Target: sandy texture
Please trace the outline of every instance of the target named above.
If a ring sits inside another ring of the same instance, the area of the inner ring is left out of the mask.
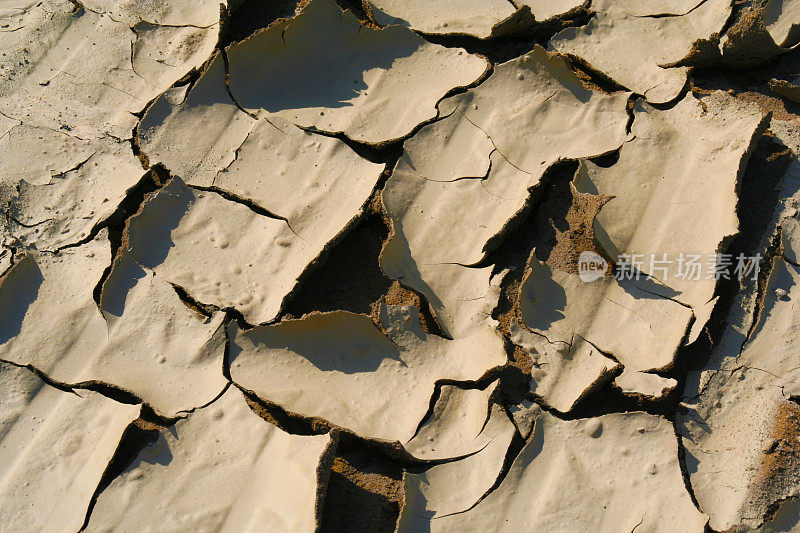
[[[426,334],[418,326],[415,308],[383,305],[380,315],[383,333],[366,317],[344,312],[318,314],[272,326],[260,326],[244,332],[232,327],[231,375],[236,383],[293,413],[322,418],[364,437],[404,443],[411,439],[424,416],[436,382],[444,379],[461,381],[476,380],[506,361],[501,338],[488,326],[467,338],[451,341]],[[325,393],[325,401],[320,401],[319,392]],[[357,358],[347,357],[355,352]]]
[[[379,143],[405,137],[418,125],[437,116],[436,104],[451,89],[468,85],[478,80],[487,69],[486,61],[457,49],[446,48],[428,43],[408,29],[397,27],[378,29],[364,28],[350,12],[343,13],[333,0],[312,0],[296,18],[273,26],[229,50],[231,94],[242,107],[252,112],[264,111],[306,127],[328,132],[342,132],[351,139],[369,143]],[[254,79],[270,80],[266,88],[253,84]],[[347,54],[339,54],[342,49],[350,50]]]
[[[225,341],[221,312],[206,318],[183,305],[173,287],[142,268],[125,256],[118,259],[104,285],[100,309],[93,299],[93,293],[110,261],[109,242],[102,232],[95,240],[57,255],[29,252],[10,269],[0,282],[0,304],[5,312],[0,326],[0,358],[21,365],[31,365],[56,381],[78,385],[87,382],[107,383],[131,392],[168,417],[198,407],[212,400],[225,382],[221,372]]]
[[[584,89],[562,60],[537,47],[529,54],[498,66],[488,80],[476,88],[442,103],[441,107],[450,111],[450,116],[424,128],[404,146],[404,152],[384,190],[383,201],[392,223],[393,234],[381,253],[381,265],[387,275],[420,292],[428,299],[444,331],[457,339],[470,331],[489,289],[490,269],[465,268],[480,263],[517,214],[526,206],[531,189],[537,186],[547,168],[560,159],[599,155],[617,148],[626,140],[626,93],[606,96]],[[557,125],[563,120],[574,122],[577,127],[563,132]],[[513,105],[517,109],[510,120],[499,111]],[[439,246],[442,239],[450,240],[451,246]]]
[[[496,490],[467,512],[439,518],[430,518],[422,523],[432,531],[450,531],[460,529],[492,530],[499,523],[509,530],[527,529],[550,530],[590,529],[607,531],[632,529],[636,526],[657,529],[669,521],[670,527],[688,531],[703,531],[707,518],[694,508],[688,495],[683,490],[673,431],[668,421],[642,413],[603,416],[597,419],[565,422],[544,413],[537,420],[533,436],[514,461],[508,474]],[[465,489],[446,478],[440,486],[432,486],[428,489],[453,492]],[[406,527],[401,518],[401,531],[419,531],[413,522]]]
[[[335,446],[335,437],[324,435],[311,437],[293,436],[259,419],[247,406],[239,391],[231,387],[218,400],[161,432],[155,443],[142,450],[131,466],[100,494],[86,531],[131,531],[190,528],[196,530],[233,531],[268,528],[272,531],[315,531],[317,520],[317,494],[324,493],[329,471],[319,472],[320,466]]]
[[[138,417],[138,406],[120,404],[98,393],[88,392],[78,395],[56,389],[45,384],[26,369],[18,368],[6,363],[0,363],[0,477],[0,510],[3,516],[3,529],[10,531],[39,530],[79,530],[83,524],[93,494],[108,463],[111,459],[126,427]]]
[[[659,4],[657,8],[650,3],[635,3],[634,9],[629,9],[633,2],[617,2],[613,0],[604,0],[592,3],[597,15],[584,28],[569,28],[556,35],[551,42],[553,49],[563,53],[577,56],[621,85],[643,96],[652,103],[663,103],[673,101],[687,83],[687,67],[667,67],[688,56],[695,42],[708,39],[722,30],[730,14],[731,4],[729,0],[710,0],[702,3],[694,9],[683,9],[687,14],[675,16],[657,16],[661,10],[669,13],[669,5]]]
[[[800,365],[797,361],[800,262],[800,0],[8,0],[0,2],[0,531],[318,531],[322,533],[495,531],[696,532],[792,531],[800,522]]]

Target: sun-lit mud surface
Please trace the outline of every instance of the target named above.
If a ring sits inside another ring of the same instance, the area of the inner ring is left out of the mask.
[[[155,531],[507,532],[530,531],[800,531],[800,57],[800,0],[0,0],[0,532]]]

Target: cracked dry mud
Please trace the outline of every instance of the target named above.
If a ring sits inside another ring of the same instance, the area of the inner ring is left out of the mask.
[[[800,0],[1,0],[0,5],[0,532],[157,531],[513,532],[522,531],[800,531],[800,22]],[[685,277],[684,253],[705,259],[698,280]],[[585,278],[587,252],[599,266],[594,280]]]

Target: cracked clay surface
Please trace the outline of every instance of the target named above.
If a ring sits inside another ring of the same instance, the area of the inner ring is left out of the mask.
[[[791,532],[800,524],[800,0],[0,0],[0,533],[55,532],[518,532]]]

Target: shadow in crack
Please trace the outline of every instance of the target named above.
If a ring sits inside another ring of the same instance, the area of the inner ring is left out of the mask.
[[[550,325],[565,318],[564,312],[567,301],[566,291],[552,276],[552,272],[549,267],[532,258],[530,265],[530,270],[522,282],[519,299],[520,317],[523,323],[529,328],[536,331],[547,331]]]
[[[137,262],[143,266],[151,269],[161,264],[166,258],[170,249],[175,245],[171,237],[172,231],[176,229],[187,212],[195,199],[195,194],[178,178],[174,178],[153,197],[146,202],[140,213],[130,219],[127,232],[129,249]]]
[[[36,300],[40,288],[44,280],[41,270],[31,256],[27,256],[13,267],[6,275],[0,286],[0,308],[2,312],[0,316],[0,344],[3,344],[20,333],[24,319],[31,304]]]
[[[258,34],[228,50],[231,93],[240,104],[247,109],[264,109],[270,112],[318,107],[337,108],[351,106],[350,101],[383,82],[382,71],[388,70],[397,60],[411,56],[422,44],[419,37],[405,29],[394,27],[379,30],[363,27],[351,13],[344,13],[334,2],[313,2],[306,7],[301,15],[286,24]]]
[[[389,231],[379,216],[373,214],[364,220],[337,244],[331,248],[323,264],[306,278],[292,297],[285,310],[287,314],[297,317],[316,311],[322,312],[344,310],[362,314],[370,314],[373,303],[379,300],[389,289],[391,282],[383,273],[379,266],[379,253]]]
[[[108,313],[116,317],[122,317],[125,309],[125,304],[129,293],[147,273],[144,269],[133,260],[130,253],[123,252],[114,262],[110,273],[103,286],[101,294],[100,308],[103,313]]]
[[[345,312],[334,312],[308,316],[302,319],[285,321],[273,326],[258,326],[240,335],[244,342],[252,343],[255,352],[287,366],[292,364],[290,360],[301,356],[321,371],[336,371],[349,374],[377,371],[386,359],[394,360],[405,366],[400,356],[400,348],[387,338],[368,317]],[[233,339],[230,348],[230,361],[232,365],[242,353],[242,347]]]
[[[160,434],[153,444],[142,449],[126,471],[130,471],[135,469],[142,463],[166,466],[172,462],[173,456],[168,444],[163,435]],[[172,433],[177,436],[173,429]]]
[[[658,280],[644,274],[637,277],[635,277],[627,283],[619,283],[620,287],[633,297],[637,299],[646,299],[675,298],[682,293],[665,285]],[[631,289],[639,289],[635,291]]]
[[[321,514],[320,532],[357,533],[366,531],[380,533],[392,533],[395,529],[402,498],[402,466],[360,440],[343,437],[336,454]]]

